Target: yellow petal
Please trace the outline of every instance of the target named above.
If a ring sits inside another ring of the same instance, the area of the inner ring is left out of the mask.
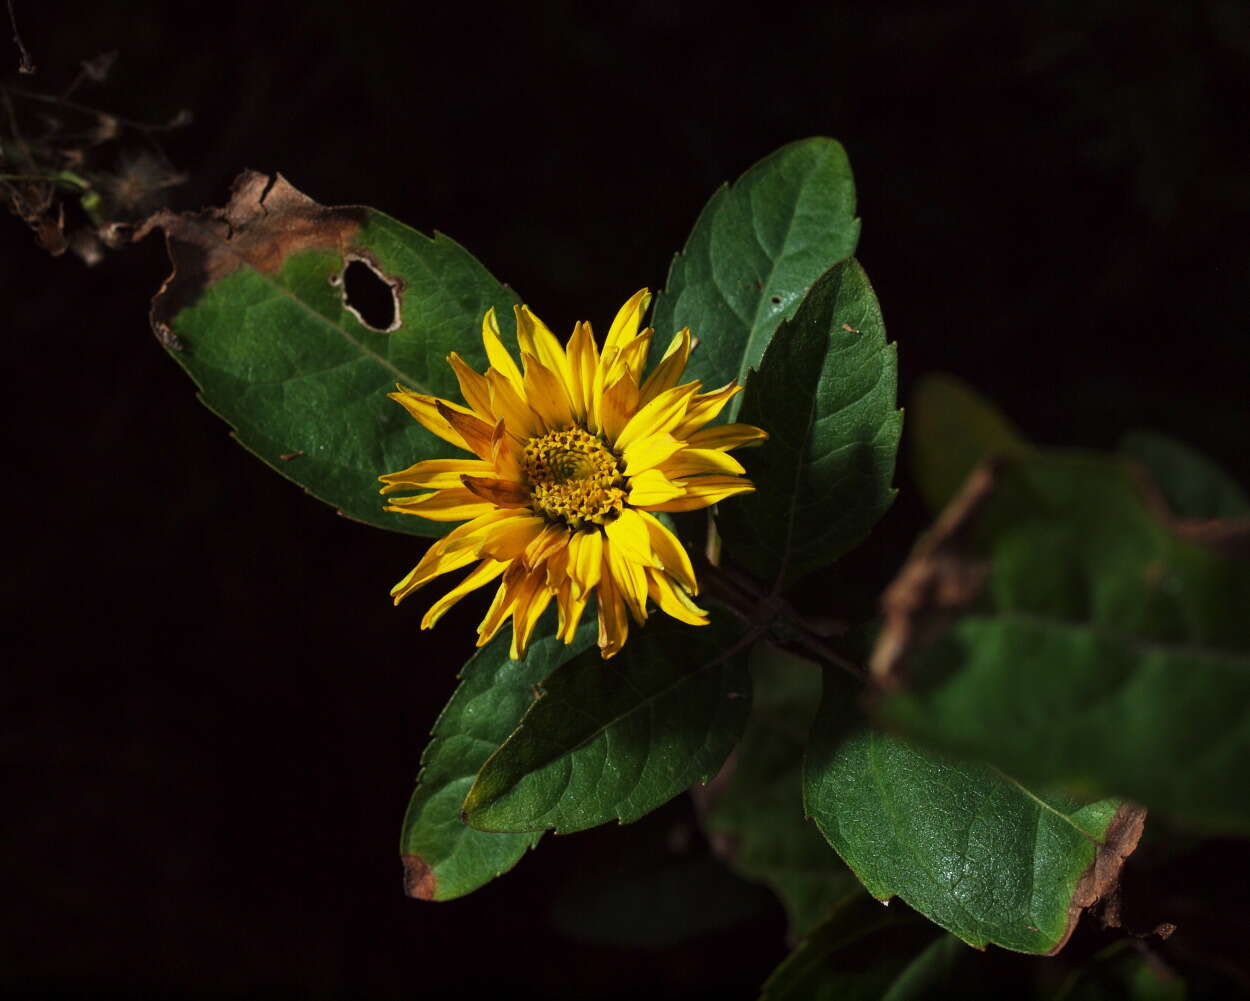
[[[655,567],[659,562],[652,551],[647,524],[638,512],[626,507],[616,519],[605,526],[605,535],[616,551],[632,562]]]
[[[441,490],[431,493],[402,498],[395,498],[383,509],[392,512],[416,515],[434,521],[447,522],[471,519],[496,509],[495,505],[485,501],[464,487]]]
[[[755,490],[753,484],[748,480],[732,476],[700,476],[685,481],[683,496],[657,504],[648,505],[652,511],[675,512],[696,510],[716,503],[730,496]]]
[[[686,448],[667,459],[657,467],[671,479],[678,479],[705,473],[718,473],[730,475],[739,475],[745,472],[744,468],[738,460],[724,451],[715,449],[706,449]]]
[[[568,572],[576,591],[583,596],[587,596],[598,584],[601,576],[603,536],[598,527],[574,533],[569,543],[570,554]]]
[[[513,563],[509,566],[486,614],[478,629],[477,646],[482,647],[491,640],[511,614],[515,605],[519,589],[528,578],[528,573],[522,565]]]
[[[681,497],[685,491],[682,487],[671,482],[663,473],[656,469],[649,469],[629,479],[629,483],[631,490],[627,500],[632,507],[652,508],[659,504]]]
[[[661,521],[646,511],[637,512],[647,529],[650,548],[664,570],[678,581],[692,594],[698,594],[698,585],[688,553],[679,540],[665,527]]]
[[[688,444],[693,448],[726,450],[742,446],[759,444],[769,437],[767,432],[747,424],[736,423],[703,428],[690,434],[687,438]]]
[[[427,611],[421,621],[421,629],[431,629],[442,616],[464,596],[494,580],[507,569],[507,564],[489,558],[480,562],[478,566],[465,577],[463,581],[433,604]]]
[[[461,568],[473,562],[476,557],[472,552],[463,550],[453,553],[446,553],[443,539],[433,544],[420,561],[405,577],[392,588],[390,593],[396,605],[401,601],[433,578]]]
[[[625,462],[625,476],[631,477],[659,465],[685,445],[666,432],[661,433],[637,439],[622,451],[622,457]]]
[[[644,288],[637,292],[621,307],[613,321],[606,339],[604,351],[606,355],[611,350],[617,350],[636,336],[642,319],[651,301],[651,296],[648,289]]]
[[[734,383],[730,383],[713,392],[697,395],[690,401],[685,418],[673,432],[674,436],[688,441],[690,434],[717,417],[727,402],[741,391],[741,387]]]
[[[492,369],[487,372],[486,377],[490,388],[492,412],[503,420],[508,431],[523,441],[531,437],[538,431],[538,419],[524,399],[524,384],[514,385],[507,377]]]
[[[579,419],[585,419],[592,432],[597,432],[598,426],[594,411],[593,400],[594,374],[599,362],[598,351],[593,338],[593,333],[589,323],[578,322],[568,344],[567,356],[570,373],[570,390],[575,416]]]
[[[567,645],[572,643],[589,598],[589,593],[575,596],[570,580],[566,582],[556,594],[557,605],[559,616],[557,635],[559,639]]]
[[[493,426],[470,412],[450,406],[446,401],[436,400],[435,405],[439,413],[462,439],[471,451],[484,461],[491,461],[491,450],[490,445]]]
[[[522,356],[525,364],[524,384],[526,402],[543,422],[548,430],[556,430],[569,427],[572,423],[571,402],[565,385],[555,373],[533,355],[527,353]]]
[[[464,487],[483,499],[502,507],[527,507],[530,500],[530,489],[519,482],[493,477],[477,477],[463,474],[461,478]]]
[[[462,486],[460,479],[461,474],[476,475],[489,475],[495,471],[491,463],[470,459],[438,459],[419,462],[404,470],[383,475],[378,479],[385,484],[380,493],[389,494],[399,490],[410,489],[437,490]]]
[[[685,623],[699,626],[708,624],[707,612],[695,605],[683,588],[661,571],[647,569],[648,595],[663,612]]]
[[[494,425],[495,419],[490,406],[489,386],[484,376],[470,367],[454,350],[447,359],[457,378],[464,399],[480,419]]]
[[[497,560],[508,562],[519,560],[529,546],[542,532],[546,526],[545,520],[528,512],[513,510],[513,518],[503,519],[489,526],[480,533],[475,551],[478,556],[489,556]]]
[[[515,660],[522,659],[525,655],[533,629],[553,597],[552,592],[544,586],[541,577],[531,574],[520,589],[513,612],[513,634],[510,655]]]
[[[684,328],[675,334],[660,363],[643,384],[640,399],[645,404],[663,392],[676,386],[688,361],[691,348],[691,339],[689,328]]]
[[[610,384],[599,401],[599,418],[602,432],[610,442],[615,442],[617,436],[626,425],[637,409],[638,391],[637,383],[628,372],[623,372],[615,382]]]
[[[547,560],[555,551],[562,551],[567,547],[569,535],[569,529],[562,524],[550,523],[533,540],[526,549],[523,555],[524,562],[531,568],[537,568]]]
[[[620,651],[628,637],[628,620],[623,599],[614,585],[610,574],[604,574],[597,590],[597,599],[599,630],[598,643],[603,659],[608,659]]]
[[[647,587],[645,567],[632,561],[623,549],[607,540],[604,547],[604,562],[614,584],[621,594],[634,618],[640,624],[646,621],[647,615],[646,609]]]
[[[491,448],[492,463],[500,478],[521,482],[523,478],[522,469],[523,449],[514,436],[507,431],[502,418],[496,425],[492,433]]]
[[[503,345],[493,306],[484,316],[482,331],[483,343],[490,366],[508,380],[515,388],[518,393],[522,392],[522,376],[520,371],[512,357]]]
[[[527,353],[535,356],[558,378],[568,392],[572,385],[572,378],[567,357],[560,343],[543,322],[525,306],[513,307],[516,315],[518,341],[523,357]]]
[[[464,414],[472,416],[472,411],[453,403],[430,396],[412,393],[400,386],[398,392],[388,394],[389,398],[396,401],[416,420],[429,431],[444,440],[466,451],[473,451],[464,439],[439,412],[437,404],[441,403]]]
[[[699,383],[695,382],[684,386],[666,390],[636,412],[615,439],[617,450],[624,449],[638,439],[669,432],[681,422],[685,415],[690,401],[699,387]]]

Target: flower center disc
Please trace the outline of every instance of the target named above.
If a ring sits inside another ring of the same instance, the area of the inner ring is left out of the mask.
[[[603,524],[621,513],[626,492],[623,487],[625,481],[618,458],[599,438],[579,427],[548,432],[529,440],[524,447],[524,471],[531,487],[531,502],[535,510],[553,519],[561,520],[576,530],[586,521]]]

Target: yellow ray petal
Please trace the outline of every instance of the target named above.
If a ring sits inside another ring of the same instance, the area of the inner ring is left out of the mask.
[[[436,490],[462,486],[460,479],[461,474],[478,475],[488,475],[496,471],[491,463],[470,459],[437,459],[419,462],[404,470],[379,476],[379,481],[386,484],[379,493],[387,494],[406,489]]]
[[[494,477],[477,477],[463,474],[461,480],[464,487],[483,499],[501,507],[527,507],[530,500],[529,488],[518,482]]]
[[[597,610],[599,626],[598,644],[603,659],[608,659],[618,653],[627,640],[629,628],[624,601],[614,585],[610,574],[604,574],[597,590]]]
[[[523,554],[523,560],[530,568],[537,568],[558,550],[563,551],[567,546],[570,532],[567,527],[558,523],[549,523],[532,541]]]
[[[590,323],[578,322],[568,344],[567,357],[570,374],[570,391],[575,416],[579,419],[584,419],[592,432],[597,432],[598,427],[593,398],[594,374],[599,362],[598,353]]]
[[[602,532],[597,528],[574,533],[569,543],[570,554],[568,572],[576,591],[583,596],[587,596],[598,584],[601,576],[603,540]]]
[[[557,606],[559,614],[557,637],[567,645],[572,643],[589,598],[589,593],[575,596],[571,581],[567,581],[556,593]]]
[[[443,545],[444,540],[440,540],[431,546],[420,562],[392,588],[390,593],[396,606],[406,597],[437,576],[459,569],[473,562],[476,557],[471,551],[446,552]]]
[[[525,306],[514,307],[516,315],[518,343],[521,349],[523,358],[526,353],[533,355],[555,374],[568,392],[572,389],[572,377],[568,360],[564,350],[558,340],[544,323]]]
[[[697,395],[690,401],[685,418],[673,432],[674,436],[689,441],[689,435],[717,417],[727,402],[741,391],[741,387],[734,383],[730,383],[713,392]]]
[[[515,388],[518,393],[522,392],[522,375],[514,360],[503,344],[493,306],[484,316],[482,331],[483,342],[490,367],[506,378]]]
[[[454,350],[447,359],[457,378],[463,398],[478,417],[493,426],[496,418],[491,409],[489,387],[485,377],[469,366]]]
[[[469,449],[484,461],[491,461],[490,443],[493,426],[472,413],[454,408],[445,401],[436,399],[435,405],[439,413],[465,442]]]
[[[396,401],[416,420],[429,431],[444,440],[466,451],[473,451],[464,439],[439,412],[437,404],[441,402],[451,408],[472,417],[472,411],[453,403],[430,396],[412,393],[399,386],[399,392],[387,394],[390,398]]]
[[[637,292],[621,307],[613,321],[606,339],[604,350],[605,355],[611,350],[616,350],[635,337],[651,300],[651,295],[648,289],[644,288]]]
[[[531,574],[520,589],[513,612],[513,633],[510,655],[515,660],[522,659],[525,655],[533,629],[553,597],[552,592],[544,586],[541,577]]]
[[[603,394],[599,401],[599,417],[602,432],[610,442],[615,442],[616,437],[629,421],[637,409],[638,391],[637,383],[627,372],[623,372],[620,376]]]
[[[646,607],[647,587],[645,567],[632,561],[623,549],[606,540],[604,547],[605,578],[609,572],[612,580],[628,607],[635,621],[641,624],[645,622],[647,617]],[[602,578],[600,588],[604,587]]]
[[[625,463],[625,475],[629,477],[634,476],[663,462],[685,445],[666,432],[661,433],[636,439],[621,452]]]
[[[695,605],[682,587],[673,581],[664,572],[651,569],[647,569],[648,595],[663,612],[680,621],[693,625],[700,626],[708,624],[707,612]]]
[[[728,450],[741,446],[758,445],[769,437],[767,432],[747,424],[735,423],[703,428],[690,434],[687,438],[688,445],[695,448]]]
[[[543,422],[548,430],[557,430],[569,427],[572,423],[571,402],[565,385],[555,373],[533,355],[526,353],[523,357],[525,367],[524,382],[526,402]]]
[[[605,526],[605,536],[617,552],[634,563],[647,566],[658,566],[659,562],[652,551],[647,524],[637,511],[626,507],[616,519]]]
[[[489,369],[486,376],[490,390],[492,411],[503,420],[509,433],[521,440],[525,440],[537,433],[539,424],[536,416],[524,399],[524,382],[517,387],[506,377],[497,371]]]
[[[631,490],[627,500],[632,507],[653,508],[657,505],[681,497],[685,491],[682,487],[671,482],[663,473],[656,469],[649,469],[631,478],[629,482]]]
[[[497,509],[494,505],[485,501],[464,487],[441,490],[411,497],[393,498],[384,510],[397,513],[412,514],[434,521],[448,522],[468,520]]]
[[[670,478],[675,480],[704,473],[717,473],[731,475],[740,475],[746,471],[738,460],[723,450],[709,449],[685,448],[660,464],[658,468]]]
[[[495,470],[501,478],[520,482],[523,478],[522,471],[523,449],[514,436],[507,432],[505,422],[501,419],[496,425],[492,433],[491,448],[492,462]]]
[[[526,511],[514,510],[512,518],[502,520],[489,526],[480,533],[475,551],[478,556],[489,556],[497,560],[507,562],[519,560],[529,546],[547,526],[545,520]]]
[[[667,390],[638,410],[627,423],[615,440],[617,450],[625,449],[636,440],[672,431],[684,418],[690,401],[699,387],[699,383],[695,382],[687,385]]]
[[[484,618],[478,628],[477,647],[483,646],[491,640],[512,613],[520,587],[528,577],[528,573],[523,566],[514,563],[508,567]]]
[[[678,581],[692,594],[698,594],[698,585],[689,556],[685,548],[680,542],[657,518],[645,511],[637,512],[647,529],[649,546],[664,570]]]
[[[691,348],[691,339],[689,328],[684,328],[675,334],[660,363],[643,384],[640,399],[643,404],[649,402],[661,393],[676,386],[688,361]]]
[[[748,480],[732,476],[700,476],[685,481],[684,495],[675,499],[647,506],[653,511],[676,512],[695,510],[709,506],[733,495],[754,491],[754,485]]]
[[[454,588],[435,602],[427,611],[421,621],[421,629],[432,629],[440,618],[464,596],[494,580],[507,569],[507,564],[491,559],[485,559]]]

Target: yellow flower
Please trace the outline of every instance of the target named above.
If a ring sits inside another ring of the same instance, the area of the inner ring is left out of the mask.
[[[628,638],[628,613],[639,625],[647,619],[649,600],[668,615],[692,625],[706,625],[708,615],[691,600],[699,588],[687,552],[653,512],[690,512],[754,488],[728,450],[767,438],[765,432],[742,423],[705,428],[740,389],[735,383],[701,394],[699,382],[678,385],[692,346],[688,328],[677,333],[653,373],[642,379],[653,330],[638,328],[652,297],[643,288],[618,311],[600,354],[588,323],[578,323],[566,348],[525,305],[515,309],[522,368],[504,348],[493,309],[484,316],[482,334],[489,366],[481,375],[453,352],[448,359],[458,379],[464,405],[400,389],[391,396],[428,430],[477,458],[429,460],[381,477],[383,494],[416,489],[429,492],[392,498],[385,509],[444,522],[466,521],[430,547],[421,562],[391,591],[396,603],[438,575],[476,564],[466,577],[427,611],[420,625],[428,629],[465,594],[503,577],[478,632],[478,646],[487,643],[510,617],[513,623],[512,658],[522,657],[538,618],[554,598],[559,612],[558,637],[570,644],[591,595],[596,595],[601,656],[614,656]]]

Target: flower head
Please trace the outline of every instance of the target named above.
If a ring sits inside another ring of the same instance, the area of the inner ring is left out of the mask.
[[[427,460],[381,478],[383,495],[416,489],[424,493],[392,498],[385,509],[444,522],[465,521],[431,546],[421,561],[391,592],[396,603],[438,575],[474,565],[466,577],[427,611],[421,626],[428,629],[465,594],[499,579],[494,598],[478,631],[478,646],[487,643],[510,617],[513,623],[512,658],[522,657],[538,619],[553,599],[559,612],[558,636],[570,644],[591,596],[596,596],[600,649],[605,659],[619,651],[627,638],[629,617],[645,623],[649,601],[668,615],[693,625],[707,624],[706,612],[692,601],[699,588],[687,552],[654,512],[690,512],[754,488],[728,450],[765,439],[765,432],[742,423],[708,427],[739,389],[734,383],[704,394],[698,382],[678,384],[693,344],[688,328],[677,332],[659,364],[643,379],[653,330],[639,328],[651,297],[643,288],[619,310],[600,353],[588,323],[577,324],[566,348],[525,305],[515,308],[521,367],[503,346],[493,309],[484,316],[482,332],[489,368],[480,374],[453,352],[448,359],[458,379],[464,405],[404,390],[391,394],[423,427],[476,458]]]

